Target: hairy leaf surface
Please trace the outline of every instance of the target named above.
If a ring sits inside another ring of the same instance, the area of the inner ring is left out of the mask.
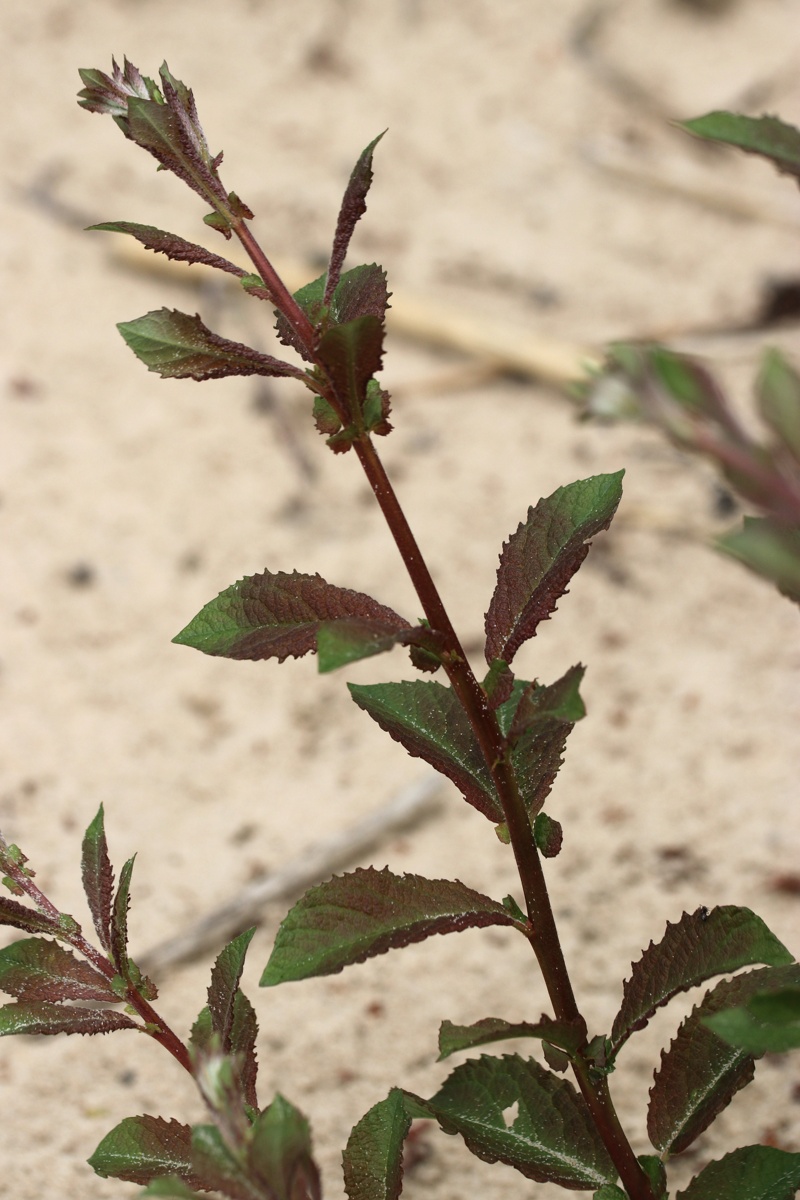
[[[135,857],[131,857],[124,865],[120,873],[119,883],[113,904],[110,935],[110,951],[119,974],[124,978],[129,977],[128,941],[128,912],[130,900],[130,886]]]
[[[356,224],[366,211],[366,197],[373,179],[372,165],[374,150],[385,133],[380,133],[362,152],[352,172],[344,194],[337,222],[325,288],[324,302],[329,303],[340,278],[341,271]]]
[[[43,1000],[58,1003],[64,1000],[102,1001],[116,1003],[120,1000],[113,992],[107,979],[89,963],[78,958],[58,943],[41,938],[31,938],[17,941],[0,950],[0,989],[25,1001]]]
[[[574,1190],[591,1190],[616,1179],[617,1172],[591,1120],[584,1101],[569,1082],[554,1075],[534,1061],[512,1056],[497,1058],[483,1056],[457,1068],[429,1103],[446,1132],[459,1132],[474,1155],[488,1162],[502,1161],[516,1168],[525,1176],[540,1182],[553,1182]],[[503,1113],[517,1104],[519,1113],[509,1127]]]
[[[122,1012],[78,1007],[45,1001],[21,1001],[0,1007],[0,1036],[16,1034],[36,1035],[75,1034],[95,1034],[106,1033],[119,1029],[138,1028],[135,1022]]]
[[[396,1200],[402,1190],[404,1142],[411,1125],[411,1119],[405,1107],[403,1093],[394,1087],[386,1099],[373,1106],[353,1128],[343,1154],[344,1184],[349,1200]]]
[[[108,953],[111,949],[111,932],[114,886],[114,874],[109,857],[104,826],[104,811],[102,803],[95,817],[87,828],[82,845],[82,881],[95,928],[102,946]]]
[[[685,914],[676,924],[668,923],[664,937],[657,945],[651,942],[639,961],[633,964],[631,978],[624,983],[622,1004],[612,1026],[612,1056],[634,1031],[644,1027],[657,1009],[678,993],[704,982],[716,975],[732,972],[744,966],[760,963],[776,966],[792,962],[793,956],[770,931],[761,919],[748,909],[735,906],[722,906],[711,910],[699,909],[692,914]]]
[[[621,497],[621,480],[624,472],[592,477],[561,488],[529,509],[527,519],[508,540],[501,553],[496,586],[486,617],[486,662],[501,658],[510,664],[518,648],[535,634],[539,623],[549,617],[588,552],[588,540],[609,526]]]
[[[211,980],[208,991],[208,1004],[213,1030],[220,1035],[223,1052],[228,1053],[230,1049],[230,1039],[234,1018],[234,1007],[247,952],[250,943],[255,933],[255,926],[236,937],[221,951],[212,969]]]
[[[132,222],[116,221],[96,224],[88,227],[88,231],[103,231],[123,233],[132,236],[146,248],[165,255],[169,259],[193,264],[197,263],[218,269],[241,278],[246,277],[246,272],[240,267],[200,245],[189,241],[175,234],[153,227]]]
[[[430,879],[408,874],[396,876],[387,869],[379,870],[369,867],[332,879],[309,890],[284,919],[260,984],[264,986],[339,972],[343,967],[435,935],[490,925],[520,925],[501,904],[456,881]]]
[[[251,1167],[267,1184],[277,1200],[319,1200],[321,1193],[319,1173],[313,1158],[309,1123],[303,1114],[278,1093],[271,1104],[258,1117],[253,1126],[248,1158]]]
[[[42,933],[57,934],[59,927],[57,921],[39,912],[35,909],[22,904],[4,895],[0,895],[0,925],[4,925],[31,933]]]
[[[355,702],[414,757],[422,758],[457,786],[466,800],[496,824],[505,819],[489,769],[463,707],[452,689],[433,681],[413,681],[373,685],[347,685]]]
[[[411,627],[402,617],[365,594],[331,585],[318,575],[266,571],[237,582],[210,601],[172,641],[197,648],[207,654],[235,659],[259,660],[275,657],[280,663],[290,656],[300,657],[317,649],[322,630],[326,669],[343,649],[335,637],[340,621],[346,630],[344,640],[350,648],[357,642],[367,654],[388,647],[383,643],[390,638],[394,642]],[[351,661],[356,655],[351,653],[341,661]]]
[[[735,146],[744,151],[764,157],[772,161],[779,171],[800,180],[800,130],[773,116],[755,118],[726,111],[715,111],[698,118],[681,123],[684,129],[702,138]]]
[[[191,1164],[191,1128],[177,1121],[145,1114],[124,1119],[105,1136],[89,1160],[89,1164],[99,1176],[116,1178],[143,1185],[161,1175],[176,1175],[192,1188],[203,1187],[203,1180],[194,1174]]]
[[[738,1148],[717,1161],[712,1161],[691,1181],[687,1188],[677,1194],[676,1200],[719,1200],[730,1197],[736,1200],[793,1200],[800,1186],[800,1155],[767,1146],[757,1145]]]
[[[585,1027],[579,1022],[572,1024],[556,1021],[544,1015],[538,1023],[510,1022],[497,1018],[486,1018],[467,1026],[454,1024],[447,1020],[442,1022],[439,1033],[439,1062],[456,1052],[501,1040],[531,1037],[546,1041],[567,1052],[575,1052],[585,1040]]]
[[[255,375],[279,377],[294,377],[307,384],[307,375],[297,367],[257,351],[246,345],[224,338],[208,329],[197,314],[193,316],[165,307],[128,322],[118,323],[117,327],[126,343],[140,361],[150,370],[165,378],[182,378],[202,381],[236,375]]]

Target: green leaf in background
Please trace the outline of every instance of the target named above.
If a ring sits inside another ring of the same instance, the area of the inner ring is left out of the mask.
[[[717,547],[755,572],[774,583],[785,596],[795,602],[800,604],[800,527],[785,525],[766,517],[745,517],[742,528],[718,538],[716,542]]]
[[[309,1123],[302,1113],[278,1093],[271,1104],[257,1118],[252,1128],[252,1134],[248,1152],[248,1163],[254,1173],[266,1182],[276,1200],[319,1200],[321,1194],[319,1174],[313,1159]]]
[[[680,123],[683,128],[698,137],[734,146],[744,151],[764,157],[771,161],[780,172],[800,179],[800,130],[771,115],[755,118],[726,111],[715,111],[698,118]]]
[[[540,1021],[535,1023],[523,1022],[512,1023],[498,1018],[485,1018],[471,1025],[456,1025],[446,1020],[441,1023],[439,1034],[439,1062],[456,1052],[502,1040],[531,1037],[546,1041],[568,1053],[574,1053],[584,1043],[586,1035],[585,1027],[582,1022],[569,1023],[556,1021],[543,1015]]]
[[[752,1054],[779,1053],[800,1048],[800,987],[788,987],[782,990],[755,994],[746,1005],[726,1010],[707,1018],[705,1023],[723,1040]]]
[[[191,1165],[191,1128],[179,1122],[145,1114],[124,1119],[107,1134],[88,1161],[96,1173],[103,1177],[112,1177],[143,1185],[159,1176],[176,1175],[191,1187],[203,1187],[202,1180],[193,1173]]]
[[[114,885],[114,874],[109,857],[104,826],[104,811],[102,803],[96,815],[87,828],[82,845],[82,880],[94,926],[103,948],[110,953],[111,949],[111,933]]]
[[[793,1200],[800,1185],[800,1155],[765,1146],[756,1145],[736,1149],[719,1160],[709,1163],[690,1183],[687,1188],[677,1194],[676,1200],[765,1200]]]
[[[735,1094],[754,1077],[754,1059],[750,1054],[723,1041],[707,1026],[705,1018],[722,1010],[747,1003],[758,991],[800,985],[800,965],[792,965],[756,970],[718,984],[682,1023],[675,1038],[663,1054],[650,1094],[647,1122],[648,1135],[654,1147],[662,1154],[678,1154],[685,1150],[712,1122],[729,1103]]]
[[[617,1172],[597,1132],[582,1098],[569,1082],[554,1075],[534,1061],[512,1056],[498,1058],[482,1057],[459,1066],[429,1103],[446,1133],[460,1133],[471,1152],[486,1162],[503,1161],[536,1182],[552,1182],[568,1188],[586,1191],[617,1179]]]
[[[550,617],[567,586],[588,552],[588,540],[609,526],[620,500],[623,470],[612,474],[595,476],[561,488],[529,509],[527,519],[508,540],[501,553],[496,586],[486,617],[486,659],[489,664],[498,658],[510,663],[521,645],[535,635],[539,623]]]
[[[347,965],[361,962],[389,950],[424,940],[433,935],[492,925],[520,925],[502,905],[456,881],[428,879],[415,875],[396,876],[387,869],[379,870],[369,867],[335,878],[310,889],[288,914],[281,925],[269,961],[261,979],[262,986],[335,973]]]
[[[128,322],[119,323],[117,327],[126,343],[140,361],[150,370],[165,378],[181,378],[202,381],[236,375],[254,375],[296,378],[307,384],[308,378],[299,368],[257,351],[244,344],[221,337],[207,328],[197,314],[193,316],[164,307]]]
[[[122,1012],[81,1007],[45,1001],[22,1001],[0,1007],[0,1036],[19,1034],[33,1035],[78,1034],[101,1034],[120,1029],[138,1029],[138,1025]]]
[[[778,349],[772,348],[764,352],[756,385],[756,390],[760,411],[764,419],[777,435],[781,443],[793,457],[796,463],[800,464],[800,375]]]
[[[677,994],[720,974],[725,974],[756,963],[778,966],[793,962],[793,956],[770,931],[761,919],[748,909],[735,906],[722,906],[711,910],[699,909],[692,914],[685,914],[676,924],[668,923],[664,937],[658,944],[651,943],[637,962],[633,964],[631,978],[624,983],[622,1004],[614,1022],[611,1035],[613,1057],[631,1033],[644,1027],[657,1009]]]
[[[348,685],[354,701],[413,756],[422,758],[456,785],[469,803],[495,824],[502,822],[504,817],[491,775],[472,727],[458,698],[451,688],[433,681],[412,681],[372,685]]]
[[[40,938],[18,940],[0,951],[0,989],[25,1001],[43,1000],[58,1003],[65,1000],[100,1001],[117,1003],[119,999],[112,991],[109,980],[86,961],[78,959],[68,950],[55,942]]]
[[[343,1154],[344,1186],[350,1200],[396,1200],[402,1189],[404,1142],[411,1126],[411,1118],[407,1111],[402,1092],[394,1087],[385,1099],[372,1107],[353,1127]]]

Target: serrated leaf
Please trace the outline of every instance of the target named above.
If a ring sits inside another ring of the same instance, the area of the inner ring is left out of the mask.
[[[744,517],[743,528],[722,536],[715,543],[718,548],[758,574],[774,583],[783,594],[796,603],[800,603],[800,530],[797,526],[783,525],[770,518]]]
[[[624,471],[595,476],[561,488],[529,509],[527,519],[508,540],[501,553],[496,586],[486,617],[486,658],[489,663],[498,658],[510,663],[519,647],[536,633],[538,624],[549,617],[588,552],[588,540],[609,526],[621,497],[621,481]]]
[[[342,324],[334,325],[323,334],[317,348],[317,361],[324,367],[338,404],[338,410],[346,421],[358,430],[364,428],[364,409],[369,381],[380,371],[382,364],[384,331],[382,321],[374,315],[366,315]]]
[[[512,1056],[493,1058],[483,1056],[459,1066],[429,1103],[446,1132],[459,1132],[472,1153],[487,1162],[503,1161],[537,1182],[553,1182],[577,1190],[589,1190],[616,1179],[617,1172],[597,1132],[582,1098],[567,1080],[560,1079],[534,1061]],[[516,1104],[519,1112],[510,1127],[506,1122],[504,1112]]]
[[[0,989],[25,1001],[51,1001],[57,1003],[66,1000],[101,1001],[115,1003],[119,1001],[111,989],[108,979],[87,962],[79,959],[58,943],[41,938],[19,940],[0,950]]]
[[[132,236],[146,248],[157,253],[161,253],[171,260],[204,265],[218,269],[241,278],[246,277],[246,272],[241,268],[201,246],[172,233],[153,227],[136,223],[123,221],[97,223],[88,227],[86,231],[103,231],[123,233]]]
[[[374,149],[384,135],[384,131],[369,144],[362,152],[352,172],[345,191],[337,221],[332,250],[325,287],[324,302],[329,303],[340,278],[341,271],[356,224],[366,210],[366,197],[373,179],[372,164]]]
[[[724,1042],[706,1025],[705,1018],[718,1011],[745,1003],[759,990],[775,989],[800,983],[800,965],[793,965],[759,969],[718,984],[682,1023],[668,1050],[662,1052],[660,1068],[656,1073],[650,1095],[647,1123],[648,1135],[654,1147],[661,1153],[677,1154],[686,1149],[711,1123],[730,1102],[734,1095],[753,1078],[755,1061],[751,1055]]]
[[[323,626],[332,631],[340,620],[346,623],[352,636],[356,628],[367,642],[378,628],[393,636],[412,627],[392,610],[364,594],[329,584],[318,575],[266,571],[239,581],[219,594],[172,640],[176,643],[191,646],[208,654],[236,659],[258,660],[275,657],[281,663],[289,656],[300,657],[317,649],[319,633]],[[325,663],[335,657],[332,650]]]
[[[454,1024],[447,1020],[442,1022],[439,1033],[439,1062],[459,1051],[507,1039],[531,1037],[546,1041],[567,1052],[574,1053],[585,1041],[585,1026],[580,1022],[571,1023],[555,1021],[544,1014],[539,1022],[510,1022],[497,1018],[486,1018],[467,1026]]]
[[[495,824],[503,822],[504,816],[493,781],[477,739],[461,704],[453,690],[434,681],[416,681],[371,685],[348,685],[354,701],[413,756],[422,758],[455,784],[468,802]]]
[[[44,1001],[22,1001],[0,1007],[0,1036],[19,1034],[33,1035],[78,1034],[97,1034],[106,1033],[119,1029],[138,1028],[135,1022],[122,1012],[85,1008]]]
[[[735,906],[722,906],[711,910],[699,909],[692,914],[684,914],[678,923],[668,923],[664,937],[657,945],[651,942],[639,961],[633,964],[631,978],[624,983],[622,1004],[614,1022],[611,1037],[613,1058],[632,1032],[644,1027],[657,1009],[677,994],[720,974],[725,974],[756,963],[778,966],[792,962],[792,955],[757,916],[748,909]]]
[[[706,1019],[707,1026],[725,1041],[752,1054],[779,1053],[800,1048],[800,988],[794,987],[774,992],[756,993],[746,1005],[722,1011]]]
[[[335,878],[310,889],[283,920],[260,985],[264,986],[335,973],[343,967],[439,934],[492,925],[519,925],[501,904],[456,881],[430,879],[408,874],[396,876],[387,869],[379,870],[369,867]]]
[[[321,1193],[319,1173],[313,1158],[309,1123],[303,1114],[278,1093],[272,1102],[257,1118],[252,1128],[252,1135],[248,1152],[248,1162],[253,1172],[268,1185],[276,1200],[319,1200]]]
[[[385,315],[390,295],[388,291],[386,273],[377,263],[359,265],[342,274],[330,300],[330,311],[335,321],[340,324],[345,324],[360,317],[371,315],[382,321]]]
[[[292,365],[259,352],[246,345],[221,337],[207,328],[198,315],[191,316],[180,311],[161,308],[131,321],[118,323],[117,327],[126,343],[140,361],[150,370],[165,378],[182,378],[200,381],[236,375],[254,375],[297,378],[306,383],[307,378],[303,371]]]
[[[255,1011],[250,1001],[242,992],[238,990],[233,1007],[233,1019],[230,1035],[230,1053],[236,1056],[239,1067],[239,1073],[244,1097],[247,1103],[255,1110],[258,1106],[256,1087],[258,1068],[256,1049],[258,1030],[258,1023]]]
[[[175,1175],[191,1187],[203,1189],[203,1181],[193,1172],[191,1164],[191,1128],[177,1121],[145,1114],[124,1119],[105,1136],[88,1161],[95,1173],[103,1177],[113,1177],[145,1186],[158,1176]]]
[[[115,116],[126,117],[128,101],[132,97],[157,100],[161,100],[161,93],[152,80],[142,76],[136,67],[125,58],[122,71],[112,57],[112,77],[97,69],[79,69],[79,76],[86,87],[79,92],[79,105],[91,112],[106,113]]]
[[[763,353],[756,389],[760,411],[765,420],[778,436],[782,445],[788,450],[798,464],[800,464],[800,376],[779,350],[772,348]]]
[[[755,118],[724,111],[715,111],[698,118],[680,123],[687,131],[705,139],[735,146],[746,152],[756,154],[770,160],[780,172],[800,179],[800,130],[773,116]]]
[[[677,1194],[676,1200],[782,1200],[793,1200],[800,1186],[800,1155],[767,1146],[756,1145],[736,1149],[719,1160],[710,1162],[690,1183],[687,1188]]]
[[[230,1052],[230,1039],[234,1018],[234,1007],[247,952],[250,943],[255,933],[255,926],[230,941],[219,954],[211,973],[211,980],[208,991],[208,1007],[213,1031],[220,1035],[223,1053]]]
[[[402,1190],[404,1142],[411,1125],[411,1118],[407,1112],[402,1091],[393,1087],[386,1099],[373,1106],[354,1126],[343,1154],[344,1184],[349,1200],[396,1200]]]
[[[203,1189],[220,1191],[233,1200],[253,1200],[258,1194],[253,1187],[241,1162],[224,1140],[216,1125],[206,1124],[193,1126],[191,1130],[191,1168]]]
[[[110,952],[118,972],[126,980],[130,975],[128,953],[128,932],[127,921],[130,898],[130,886],[135,855],[124,864],[121,871],[118,887],[114,899],[111,918],[110,941]]]
[[[114,886],[114,874],[109,857],[104,827],[104,809],[101,803],[96,815],[86,830],[82,845],[82,881],[95,929],[102,946],[109,953],[111,948],[111,929]]]
[[[4,895],[0,895],[0,924],[25,931],[29,933],[41,933],[58,934],[59,926],[56,920],[45,915]]]

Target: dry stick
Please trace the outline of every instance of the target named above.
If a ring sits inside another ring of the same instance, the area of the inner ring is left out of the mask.
[[[309,847],[284,869],[253,880],[231,901],[211,911],[177,935],[157,945],[136,958],[137,964],[148,974],[156,974],[178,964],[190,961],[209,949],[216,948],[225,940],[257,920],[268,903],[292,898],[351,863],[390,835],[412,827],[434,815],[441,808],[435,794],[442,786],[442,776],[431,774],[408,786],[375,811],[349,828]]]

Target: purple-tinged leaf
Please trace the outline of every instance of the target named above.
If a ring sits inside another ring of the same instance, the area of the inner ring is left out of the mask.
[[[36,1035],[75,1034],[101,1034],[120,1029],[135,1029],[140,1028],[133,1020],[122,1012],[78,1007],[45,1001],[22,1001],[0,1007],[0,1036],[16,1034]]]
[[[505,1162],[536,1182],[552,1182],[577,1191],[595,1189],[616,1179],[617,1172],[591,1118],[585,1102],[568,1081],[557,1077],[534,1061],[512,1056],[498,1058],[482,1057],[459,1066],[429,1103],[446,1133],[460,1133],[471,1152],[486,1162]],[[517,1116],[509,1125],[505,1114],[516,1106]]]
[[[355,702],[414,757],[421,757],[457,786],[466,800],[495,824],[503,822],[504,816],[493,781],[477,739],[461,704],[453,690],[434,681],[415,681],[373,685],[347,685]]]
[[[371,315],[383,321],[391,294],[388,292],[386,272],[377,263],[358,266],[344,273],[339,280],[330,302],[330,311],[336,323],[345,324],[360,317]]]
[[[35,910],[5,896],[0,895],[0,924],[22,930],[29,933],[47,933],[55,935],[61,930],[57,921]]]
[[[401,1089],[393,1088],[386,1099],[373,1106],[354,1126],[343,1154],[344,1186],[350,1200],[397,1200],[402,1190],[404,1142],[411,1126],[411,1118],[406,1109]]]
[[[68,950],[55,942],[40,938],[30,938],[15,942],[0,951],[0,989],[26,1002],[42,1000],[58,1003],[64,1000],[100,1001],[115,1003],[120,1001],[111,988],[109,980],[89,963],[78,959]]]
[[[743,150],[769,159],[781,173],[788,174],[800,180],[800,130],[771,115],[756,118],[724,111],[715,111],[698,118],[680,123],[683,129],[701,138],[735,146]]]
[[[664,937],[658,944],[651,943],[637,962],[633,964],[631,978],[624,983],[622,1004],[614,1022],[611,1035],[613,1057],[631,1034],[645,1026],[657,1009],[677,994],[720,974],[725,974],[756,963],[779,966],[793,962],[793,956],[770,931],[761,919],[748,909],[735,906],[721,906],[710,911],[700,908],[692,914],[686,914],[675,924],[668,923]]]
[[[754,1072],[754,1058],[745,1051],[730,1045],[717,1036],[706,1024],[705,1018],[724,1009],[745,1003],[759,991],[799,985],[800,981],[800,965],[794,964],[753,971],[718,984],[682,1023],[668,1050],[663,1052],[650,1094],[647,1123],[648,1135],[653,1145],[660,1153],[677,1154],[685,1150],[714,1120],[739,1090],[752,1080]]]
[[[768,1146],[754,1145],[736,1149],[719,1160],[710,1162],[677,1196],[676,1200],[744,1200],[793,1200],[800,1188],[800,1154],[792,1153]]]
[[[141,75],[136,67],[125,58],[123,71],[112,57],[112,77],[99,70],[79,69],[79,75],[86,87],[79,92],[79,105],[91,112],[110,114],[115,117],[126,117],[129,98],[136,97],[160,101],[161,93],[153,81]]]
[[[399,628],[391,626],[384,621],[347,618],[320,624],[317,636],[318,665],[320,673],[326,673],[345,665],[389,650],[398,643],[406,643],[408,639],[406,635],[412,633],[405,624]]]
[[[258,1023],[255,1011],[250,1001],[242,992],[238,991],[235,998],[233,1008],[233,1017],[230,1034],[230,1053],[235,1056],[239,1067],[239,1075],[245,1100],[255,1110],[258,1106],[256,1087],[258,1068],[256,1045],[258,1033]]]
[[[800,987],[789,987],[776,992],[757,993],[744,1005],[722,1011],[706,1019],[707,1026],[726,1042],[755,1055],[767,1053],[780,1053],[800,1048]]]
[[[204,1190],[213,1190],[221,1192],[232,1200],[253,1200],[260,1195],[254,1188],[243,1165],[238,1157],[223,1139],[219,1128],[214,1124],[192,1126],[191,1132],[191,1165]]]
[[[800,603],[800,528],[766,517],[745,517],[742,528],[717,538],[715,546],[758,574],[774,583],[782,594],[796,603]]]
[[[797,464],[800,464],[800,376],[778,349],[771,348],[764,352],[756,387],[760,411],[766,422],[778,436],[781,445],[787,449]]]
[[[104,827],[104,811],[102,803],[95,817],[87,828],[82,845],[82,880],[92,918],[100,943],[108,953],[111,948],[111,930],[114,887],[114,874],[109,857]]]
[[[191,646],[208,654],[236,659],[260,660],[275,657],[280,663],[290,656],[300,657],[317,649],[321,628],[334,633],[339,622],[344,622],[352,641],[354,629],[359,640],[368,644],[375,636],[398,640],[397,635],[412,628],[402,617],[365,594],[329,584],[318,575],[266,571],[237,582],[207,604],[172,641]],[[325,661],[328,670],[331,659],[330,655]]]
[[[563,844],[563,828],[561,824],[546,813],[541,812],[536,815],[534,823],[534,839],[541,854],[546,858],[556,857],[561,851]]]
[[[492,709],[496,709],[512,698],[515,678],[511,669],[503,659],[494,659],[491,664],[486,676],[483,681],[482,686]]]
[[[213,968],[208,993],[208,1008],[210,1031],[219,1035],[222,1053],[237,1055],[241,1081],[246,1101],[255,1108],[257,1103],[255,1089],[257,1066],[255,1047],[257,1023],[252,1006],[240,990],[239,985],[247,951],[255,931],[255,926],[234,938],[220,953]]]
[[[323,274],[297,290],[293,296],[314,327],[319,327],[325,320],[328,315],[328,309],[323,300],[326,276]],[[291,324],[283,314],[276,310],[276,332],[280,341],[294,349],[307,361],[311,361],[309,350],[299,338]]]
[[[161,253],[171,260],[185,262],[189,264],[200,264],[218,269],[241,278],[247,278],[246,271],[202,246],[186,240],[178,235],[149,226],[125,221],[115,221],[89,226],[87,231],[101,231],[116,232],[131,235],[145,247],[157,253]]]
[[[265,1182],[276,1200],[320,1200],[321,1194],[319,1172],[313,1158],[309,1123],[303,1114],[278,1093],[271,1104],[259,1115],[254,1124],[248,1154],[248,1163],[254,1175]]]
[[[361,154],[352,172],[344,194],[337,222],[323,299],[325,304],[329,303],[339,282],[343,265],[356,224],[366,211],[366,197],[373,179],[372,164],[374,149],[384,135],[384,131],[369,144]]]
[[[176,1121],[144,1114],[124,1119],[104,1137],[88,1161],[95,1173],[103,1177],[113,1177],[145,1186],[158,1176],[175,1175],[193,1188],[204,1188],[204,1181],[193,1172],[191,1162],[191,1142],[192,1132],[189,1126]]]
[[[510,663],[519,647],[535,634],[538,624],[549,617],[588,552],[588,540],[608,527],[620,500],[623,471],[595,476],[561,488],[529,509],[527,519],[508,540],[501,553],[496,586],[486,617],[486,658],[489,663],[498,658]]]
[[[136,356],[148,369],[164,378],[181,378],[202,381],[236,375],[254,375],[297,378],[306,383],[308,377],[299,368],[257,351],[246,345],[221,337],[207,328],[198,315],[192,316],[179,311],[162,308],[128,322],[119,323],[117,327],[126,343]]]
[[[369,381],[382,367],[384,329],[382,321],[373,315],[367,315],[343,324],[332,326],[320,339],[317,350],[317,359],[325,369],[336,399],[338,412],[356,432],[365,427],[364,412]]]
[[[439,1034],[439,1061],[459,1051],[503,1040],[532,1037],[545,1041],[568,1053],[575,1053],[585,1041],[586,1035],[585,1025],[581,1022],[558,1022],[544,1015],[538,1023],[510,1022],[497,1018],[486,1018],[468,1026],[456,1025],[446,1020],[441,1023]]]
[[[273,950],[261,980],[262,987],[339,972],[343,967],[439,934],[492,925],[521,925],[501,904],[456,881],[428,879],[415,875],[396,876],[387,869],[366,868],[332,879],[313,888],[292,908],[280,927]]]
[[[111,918],[110,941],[110,953],[119,974],[126,979],[130,976],[128,953],[128,931],[127,922],[130,899],[130,886],[135,856],[126,861],[121,871],[118,887],[114,899]]]

